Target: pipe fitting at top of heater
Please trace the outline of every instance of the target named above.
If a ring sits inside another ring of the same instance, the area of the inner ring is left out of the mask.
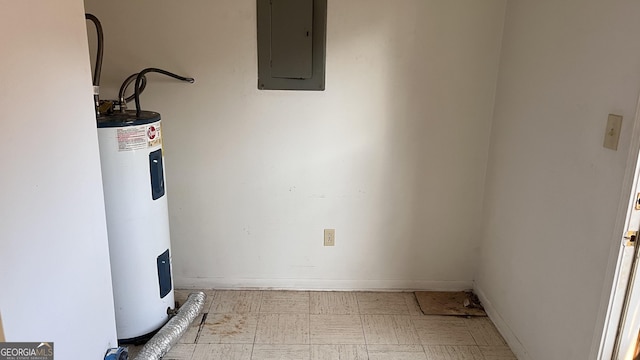
[[[135,92],[126,98],[125,94],[127,89],[129,85],[137,79],[138,73],[134,73],[125,79],[120,88],[118,95],[118,99],[121,112],[125,112],[127,108],[127,103],[131,101],[135,98]],[[142,93],[146,87],[146,77],[143,76],[142,79],[139,90],[139,94],[143,94]]]
[[[178,75],[162,69],[156,68],[146,68],[137,73],[134,89],[134,93],[136,109],[136,117],[140,116],[142,110],[140,104],[140,99],[139,99],[141,91],[141,84],[146,73],[152,72],[156,72],[179,80],[191,83],[195,82],[195,78],[189,78]]]

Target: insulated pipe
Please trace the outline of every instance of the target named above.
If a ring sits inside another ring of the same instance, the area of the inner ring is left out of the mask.
[[[97,51],[95,69],[94,67],[93,84],[95,86],[99,86],[100,82],[102,64],[103,60],[103,54],[104,40],[103,29],[100,22],[97,17],[92,14],[86,13],[84,19],[92,21],[96,28],[97,34]]]
[[[185,82],[193,83],[196,81],[192,78],[187,78],[161,69],[155,68],[146,68],[139,72],[136,78],[135,86],[134,91],[136,110],[136,117],[140,117],[141,112],[142,110],[140,106],[140,102],[139,98],[141,90],[140,90],[142,78],[144,78],[144,75],[149,72],[155,72],[163,74]]]
[[[125,97],[126,90],[131,83],[136,80],[138,73],[136,73],[129,76],[122,84],[120,88],[118,98],[120,102],[120,108],[123,113],[126,109],[126,104],[135,98],[135,93],[129,96],[130,97]],[[139,90],[139,95],[143,92],[146,86],[146,77],[143,76],[140,89]]]
[[[176,315],[165,324],[144,346],[135,359],[136,360],[158,360],[162,358],[180,338],[188,328],[190,324],[198,315],[203,309],[206,296],[203,292],[194,292],[189,295],[187,301],[179,309]]]
[[[99,89],[103,56],[104,40],[103,29],[100,22],[97,17],[91,14],[87,13],[85,15],[85,19],[91,21],[95,25],[97,34],[97,49],[96,60],[93,77],[94,99],[94,103],[96,114],[99,115],[100,100],[99,99]]]

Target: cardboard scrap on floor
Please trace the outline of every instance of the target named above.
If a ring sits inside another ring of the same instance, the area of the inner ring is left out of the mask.
[[[487,316],[476,295],[471,292],[444,292],[422,291],[417,291],[415,294],[423,314],[428,315],[468,316]]]

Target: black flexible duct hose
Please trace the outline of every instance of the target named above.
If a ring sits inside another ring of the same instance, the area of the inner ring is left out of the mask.
[[[91,14],[87,13],[85,15],[86,20],[89,20],[93,22],[96,28],[97,34],[97,51],[95,69],[94,67],[93,84],[95,86],[99,86],[100,82],[102,64],[103,60],[103,47],[104,39],[103,30],[100,22],[97,17]]]
[[[136,73],[129,76],[122,84],[120,88],[119,93],[118,99],[119,99],[121,103],[121,107],[127,105],[125,104],[129,102],[135,98],[135,93],[125,98],[125,94],[126,90],[131,83],[136,80],[138,73]],[[143,76],[139,91],[140,95],[144,91],[147,82],[146,77]]]
[[[136,107],[136,117],[140,117],[141,111],[139,96],[140,96],[140,88],[142,79],[146,73],[151,72],[155,72],[163,74],[185,82],[193,83],[196,81],[192,78],[183,77],[173,73],[161,69],[155,68],[147,68],[140,71],[137,75],[134,90],[135,101]]]

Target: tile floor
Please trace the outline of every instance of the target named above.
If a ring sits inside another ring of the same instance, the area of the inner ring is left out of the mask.
[[[206,290],[207,300],[203,312],[177,344],[163,359],[176,360],[382,360],[517,360],[488,318],[466,318],[422,315],[413,293],[391,292],[305,292],[283,291],[230,291]],[[190,290],[176,290],[176,301],[184,302]],[[134,358],[141,347],[130,347],[130,358]]]

